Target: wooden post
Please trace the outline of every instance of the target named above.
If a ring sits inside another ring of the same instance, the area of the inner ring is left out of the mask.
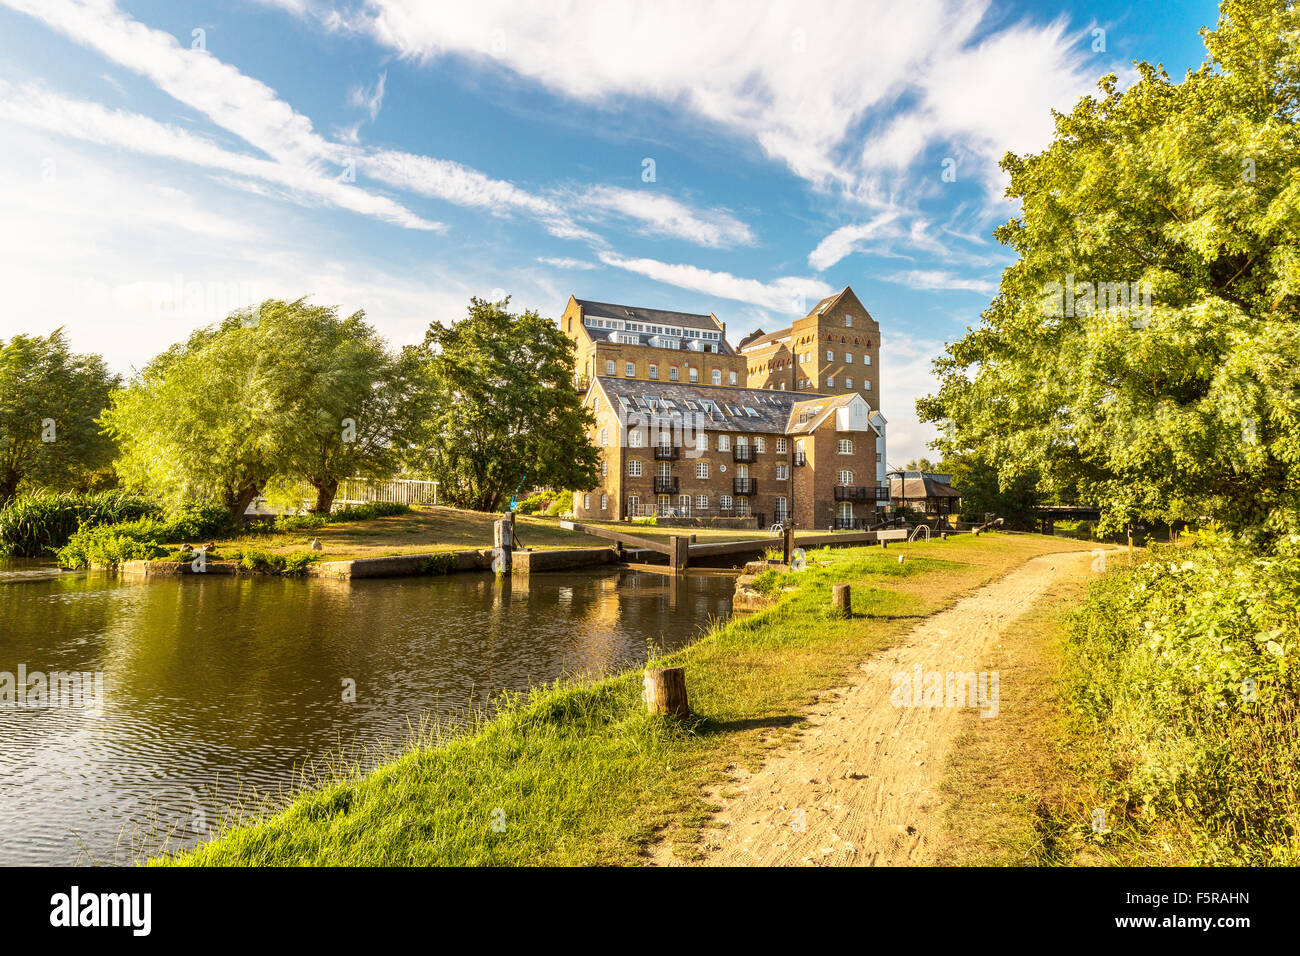
[[[677,574],[686,571],[689,561],[689,553],[690,541],[688,536],[673,536],[671,540],[673,545],[670,555],[670,570]]]
[[[1133,563],[1133,528],[1131,524],[1127,527],[1127,540],[1128,562],[1131,567]]]
[[[664,714],[682,718],[688,717],[690,713],[688,703],[684,669],[680,667],[669,668],[646,668],[643,687],[643,698],[650,714]]]
[[[792,525],[788,524],[783,529],[783,563],[789,565],[794,547],[794,531]]]
[[[832,590],[832,609],[834,613],[846,618],[851,617],[851,593],[849,584],[835,584]]]
[[[507,574],[512,572],[513,531],[513,523],[506,519],[501,519],[494,522],[494,534],[493,545],[495,558],[493,570],[499,573]]]

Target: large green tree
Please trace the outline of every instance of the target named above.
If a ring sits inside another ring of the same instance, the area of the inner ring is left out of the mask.
[[[430,405],[424,436],[410,458],[414,467],[440,479],[442,496],[452,504],[483,511],[500,511],[521,483],[562,488],[591,488],[595,483],[599,456],[586,435],[594,421],[572,386],[574,346],[552,321],[531,310],[516,314],[508,311],[509,299],[496,303],[472,298],[466,318],[447,326],[431,324],[419,352]]]
[[[73,353],[61,328],[46,336],[16,335],[7,342],[0,340],[0,508],[15,495],[21,485],[49,487],[62,490],[86,483],[94,472],[106,467],[113,455],[113,444],[94,421],[108,403],[109,394],[118,382],[99,355]]]
[[[1035,473],[1045,494],[1073,495],[1102,507],[1104,531],[1137,519],[1196,521],[1212,517],[1235,529],[1295,530],[1300,522],[1300,62],[1300,8],[1280,0],[1228,0],[1215,31],[1204,30],[1207,60],[1177,84],[1158,68],[1139,62],[1137,82],[1122,93],[1114,76],[1102,78],[1099,97],[1083,99],[1070,115],[1058,115],[1053,144],[1038,156],[1005,156],[1010,195],[1023,211],[994,233],[1018,255],[981,323],[937,361],[940,390],[917,404],[923,418],[949,426],[935,446],[946,456],[971,453],[997,465],[1003,486]]]
[[[341,320],[335,308],[269,299],[256,307],[236,312],[218,325],[200,330],[154,359],[127,388],[118,392],[102,421],[122,449],[116,466],[125,481],[173,500],[202,499],[219,501],[238,518],[271,481],[306,480],[317,489],[317,508],[329,509],[340,479],[355,474],[375,476],[392,474],[410,406],[406,395],[412,360],[392,357],[360,312]]]

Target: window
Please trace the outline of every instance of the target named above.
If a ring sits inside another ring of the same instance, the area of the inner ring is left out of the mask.
[[[600,431],[600,445],[604,447],[608,446],[608,429],[603,427]]]
[[[594,414],[598,414],[600,410],[600,398],[597,394],[597,396],[593,396],[593,404],[592,409]]]
[[[777,521],[784,522],[788,515],[788,506],[786,497],[778,496],[776,500],[776,508],[775,512]]]
[[[682,514],[689,515],[691,511],[691,505],[692,499],[689,494],[684,494],[679,496],[679,509]]]
[[[719,451],[725,452],[730,450],[730,436],[723,434],[718,436],[718,444],[717,446]]]
[[[625,377],[635,377],[635,363],[630,361],[625,363]]]
[[[708,507],[708,495],[698,495],[696,498],[696,507],[700,510],[706,510]]]
[[[630,495],[628,498],[628,512],[629,516],[637,516],[639,509],[639,496],[635,495]]]
[[[649,379],[656,380],[658,379],[658,368],[657,364],[650,364],[648,367],[648,375]]]
[[[713,385],[717,386],[721,385],[721,370],[715,368],[712,372],[712,376],[711,380]]]
[[[737,374],[734,370],[729,373],[729,384],[733,386],[737,385]]]
[[[837,450],[839,454],[853,454],[853,444],[851,439],[840,439],[837,443]]]
[[[834,388],[834,380],[833,376],[827,376],[826,381],[826,387],[830,388]]]
[[[606,361],[605,366],[605,373],[607,376],[611,376],[615,375],[615,361],[611,359]]]
[[[852,364],[853,360],[852,353],[845,352],[845,364]]]
[[[695,478],[706,479],[709,477],[709,462],[701,460],[696,463]]]
[[[839,485],[850,486],[853,484],[853,472],[849,470],[842,470],[838,472],[837,481]]]
[[[849,389],[853,389],[853,379],[850,377],[846,377],[845,382],[845,388]]]
[[[872,384],[870,380],[864,380],[863,387],[864,391],[871,391],[872,387]]]
[[[583,497],[583,506],[584,510],[590,510],[591,504],[591,495],[587,492]]]
[[[600,503],[600,508],[603,512],[607,510],[607,495],[602,493]]]
[[[608,464],[607,460],[602,459],[600,469],[600,473],[602,478],[607,477],[608,473]]]
[[[853,322],[853,318],[851,314],[845,314],[845,327],[852,327]]]
[[[709,441],[707,433],[702,432],[698,435],[697,442],[697,448],[702,451],[707,451],[709,447]]]
[[[776,467],[776,480],[780,481],[784,481],[788,479],[788,466],[785,464],[778,464]]]
[[[744,516],[748,514],[749,510],[749,497],[740,497],[736,504],[736,514],[740,516]]]
[[[863,364],[870,366],[872,363],[872,359],[871,355],[867,354],[863,356]]]
[[[827,350],[826,355],[826,362],[835,362],[834,352],[833,350]]]
[[[677,366],[670,366],[669,375],[670,373],[670,380],[674,382],[679,380],[679,370]]]
[[[642,462],[639,460],[633,459],[628,461],[628,477],[642,477]]]
[[[779,437],[776,442],[776,454],[785,454],[787,451],[787,440],[783,437]]]
[[[721,495],[719,499],[720,509],[723,510],[731,510],[732,506],[732,497],[728,495]]]
[[[642,446],[643,434],[639,431],[634,429],[629,431],[628,436],[628,447],[638,448]]]

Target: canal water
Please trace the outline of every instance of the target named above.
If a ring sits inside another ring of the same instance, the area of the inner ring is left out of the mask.
[[[640,666],[652,646],[670,651],[694,641],[711,620],[728,616],[734,580],[722,575],[690,575],[678,582],[645,572],[600,571],[546,574],[497,581],[491,574],[357,581],[217,577],[149,581],[94,572],[63,573],[28,562],[0,562],[0,681],[25,667],[32,688],[35,672],[103,673],[102,700],[88,681],[79,707],[27,706],[0,705],[0,864],[133,863],[162,846],[188,847],[251,792],[279,799],[301,781],[300,771],[340,753],[374,755],[401,744],[428,714],[455,721],[502,690],[518,690],[563,676],[588,676]]]

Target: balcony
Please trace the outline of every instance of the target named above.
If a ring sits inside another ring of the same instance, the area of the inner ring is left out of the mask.
[[[655,444],[653,453],[655,461],[676,461],[680,459],[682,450],[681,445],[675,445]]]
[[[739,477],[734,479],[734,494],[742,496],[752,496],[756,494],[756,479],[752,478],[743,478]]]
[[[667,494],[677,494],[679,487],[679,478],[671,476],[654,476],[654,492],[656,495]]]
[[[889,490],[887,486],[852,486],[836,485],[834,489],[834,500],[838,501],[863,502],[887,502],[889,498]]]
[[[855,518],[839,516],[835,520],[834,526],[835,530],[861,531],[870,530],[869,519],[865,518]]]
[[[733,461],[737,463],[755,463],[757,460],[757,446],[750,444],[737,444],[733,446]]]
[[[793,463],[795,467],[803,467],[807,464],[805,452],[795,452]]]

